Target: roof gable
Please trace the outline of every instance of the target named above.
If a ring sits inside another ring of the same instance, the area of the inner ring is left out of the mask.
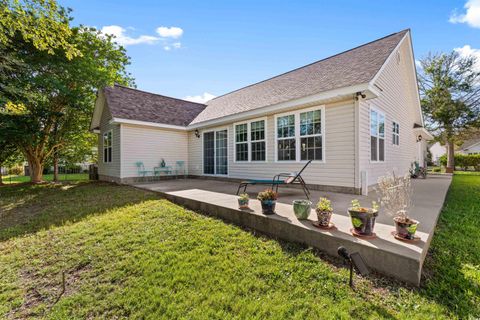
[[[380,70],[392,52],[409,31],[404,30],[344,52],[266,80],[229,93],[209,101],[206,108],[193,120],[191,124],[199,123],[284,102],[327,91],[370,82]]]

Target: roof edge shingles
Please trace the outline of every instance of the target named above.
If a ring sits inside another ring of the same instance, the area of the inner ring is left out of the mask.
[[[198,103],[144,91],[116,84],[112,87],[105,87],[104,92],[107,104],[113,118],[150,122],[161,124],[173,125],[186,127],[190,123],[191,123],[198,114],[205,109],[206,105]]]
[[[332,90],[370,82],[380,70],[388,58],[397,46],[411,30],[406,29],[381,38],[289,71],[262,81],[252,84],[217,97],[207,102],[207,107],[190,124],[196,124],[251,110],[269,106],[288,101]]]

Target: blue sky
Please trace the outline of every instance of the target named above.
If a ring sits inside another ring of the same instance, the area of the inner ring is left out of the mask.
[[[448,52],[456,48],[463,48],[461,52],[480,55],[480,0],[442,1],[302,1],[183,1],[59,0],[62,5],[73,9],[74,24],[90,25],[120,36],[132,61],[129,71],[134,75],[138,89],[180,98],[208,94],[217,96],[329,56],[406,28],[411,28],[416,58],[421,58],[429,52]]]

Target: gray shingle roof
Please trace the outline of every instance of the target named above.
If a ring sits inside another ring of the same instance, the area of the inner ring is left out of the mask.
[[[213,99],[207,102],[207,107],[193,120],[192,124],[206,121],[287,101],[315,94],[334,89],[360,84],[367,83],[373,79],[388,57],[409,30],[404,30],[344,52],[291,71],[261,82],[251,85]]]
[[[146,92],[118,85],[104,88],[104,92],[112,117],[125,119],[142,121],[181,126],[187,126],[199,113],[205,109],[206,105],[183,100]]]

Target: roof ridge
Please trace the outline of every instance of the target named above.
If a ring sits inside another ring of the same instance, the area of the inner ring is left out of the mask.
[[[146,91],[122,85],[115,83],[114,86],[115,88],[115,86],[130,90],[144,93],[161,97],[171,99],[189,103],[196,104],[200,106],[206,107],[206,104],[199,103],[182,99],[164,95],[159,94]]]
[[[211,101],[215,100],[219,98],[227,95],[244,89],[264,82],[271,80],[292,72],[308,67],[315,64],[335,57],[346,53],[360,48],[396,35],[402,33],[410,32],[410,28],[409,28],[396,32],[366,43],[362,44],[350,49],[341,52],[327,57],[296,68],[282,73],[260,81],[245,86],[216,97],[210,100]]]

